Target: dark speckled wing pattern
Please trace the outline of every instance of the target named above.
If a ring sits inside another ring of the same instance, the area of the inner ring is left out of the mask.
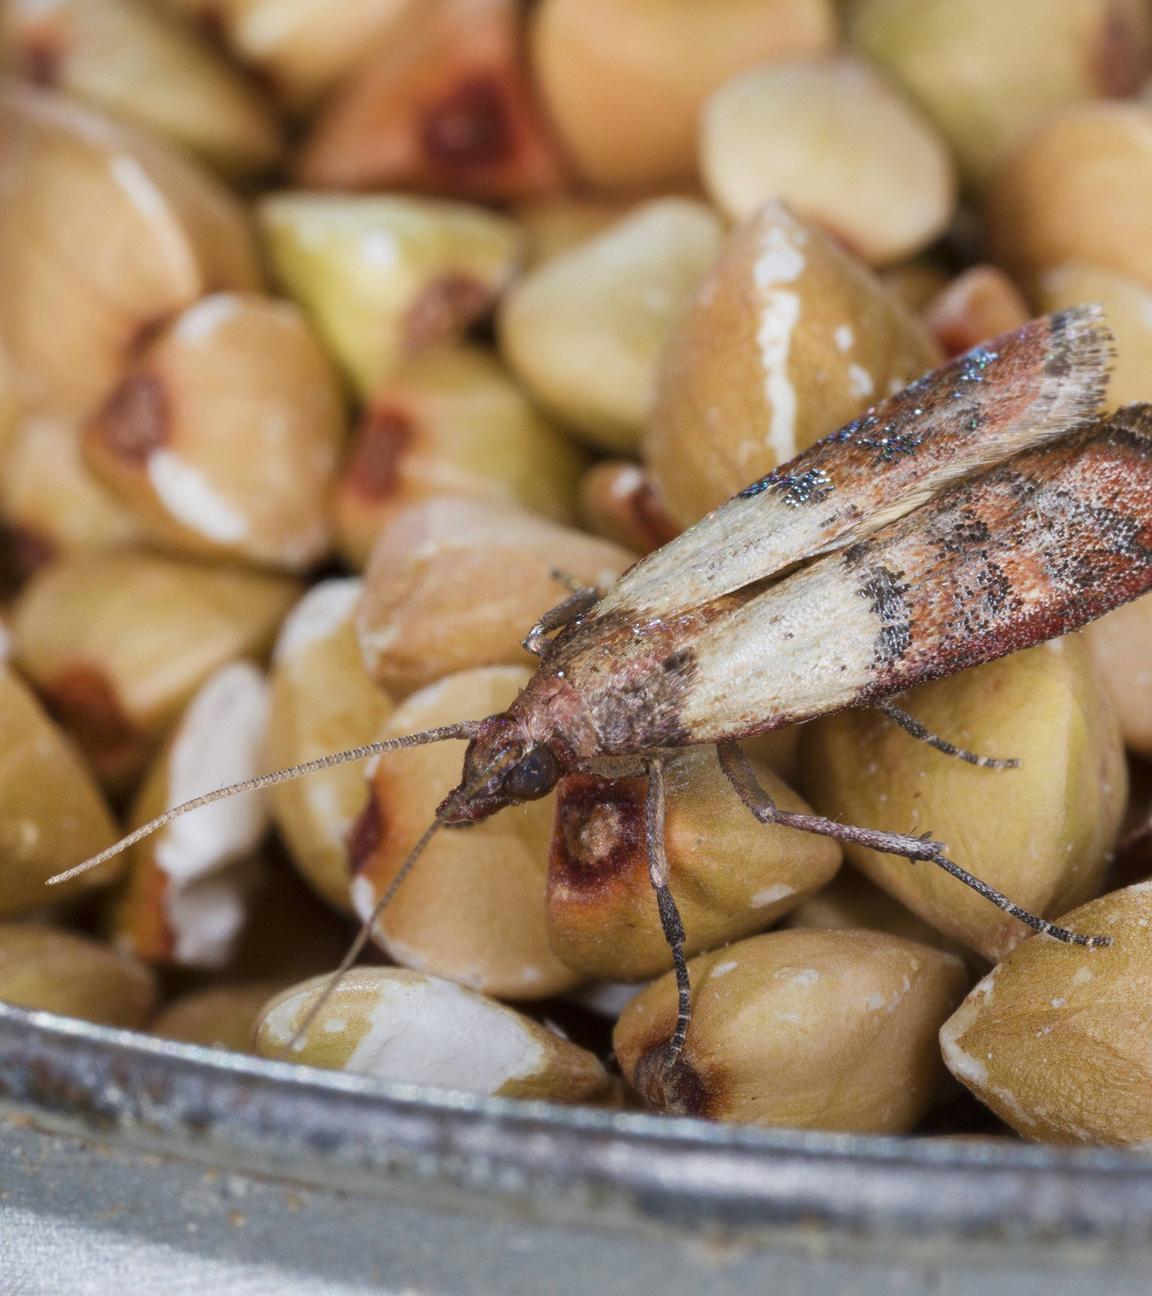
[[[1124,408],[1107,421],[1026,452],[935,498],[925,506],[843,551],[825,556],[708,623],[684,648],[676,730],[701,743],[773,728],[852,705],[863,705],[1069,632],[1152,588],[1152,405]],[[661,734],[635,735],[639,745],[659,746]]]
[[[1113,344],[1098,308],[1087,305],[1043,317],[974,349],[920,380],[744,490],[680,536],[627,571],[587,618],[646,619],[679,613],[769,577],[822,552],[848,546],[922,504],[952,484],[1091,419],[1103,402]]]

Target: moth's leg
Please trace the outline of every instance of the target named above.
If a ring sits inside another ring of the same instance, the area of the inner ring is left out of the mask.
[[[916,739],[945,754],[977,766],[990,769],[1009,769],[1018,768],[1020,763],[1017,758],[995,758],[982,756],[956,746],[933,733],[913,716],[890,701],[882,701],[876,704],[876,708]]]
[[[648,787],[646,802],[646,832],[650,879],[656,896],[663,933],[672,953],[678,994],[678,1011],[675,1029],[662,1058],[666,1064],[674,1064],[684,1047],[691,1014],[691,990],[683,947],[685,939],[683,924],[670,889],[665,844],[665,794],[662,758],[656,757],[647,761]]]
[[[597,598],[601,596],[600,592],[594,590],[569,573],[559,568],[553,568],[550,572],[551,578],[568,589],[572,595],[595,593]]]
[[[1067,943],[1090,947],[1110,945],[1110,937],[1085,935],[1053,924],[1023,909],[994,888],[945,857],[943,844],[933,841],[928,834],[919,837],[879,831],[842,823],[820,816],[784,811],[778,808],[768,792],[760,784],[745,753],[735,741],[725,741],[716,746],[721,767],[743,802],[760,822],[793,828],[916,861],[930,862],[956,878],[1001,909],[1035,930]]]
[[[591,588],[583,587],[577,589],[559,604],[547,611],[529,631],[521,645],[528,651],[543,657],[549,636],[555,631],[573,622],[590,609],[599,600],[600,592]]]

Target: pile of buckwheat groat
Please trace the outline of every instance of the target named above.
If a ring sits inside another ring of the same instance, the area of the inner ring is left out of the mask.
[[[44,882],[191,795],[326,752],[503,710],[532,674],[522,636],[565,592],[554,572],[600,587],[741,488],[947,358],[1047,310],[1099,301],[1118,343],[1107,406],[1152,398],[1152,14],[1147,0],[6,0],[0,37],[0,495],[7,660],[0,677],[0,999],[225,1048],[282,1056],[353,936],[459,779],[462,740],[398,752],[208,807],[52,891]],[[705,747],[669,761],[667,856],[686,931],[695,1008],[675,1110],[731,1121],[859,1132],[953,1131],[1127,1146],[1152,1139],[1152,852],[1141,832],[1152,749],[1152,598],[1071,635],[916,690],[906,708],[947,740],[1020,767],[979,769],[929,749],[874,711],[850,711],[751,740],[755,772],[783,807],[946,842],[952,859],[1034,912],[1113,939],[1106,949],[1071,948],[1039,936],[935,868],[754,821]],[[645,780],[569,775],[552,795],[435,839],[375,928],[373,944],[297,1040],[298,1062],[494,1094],[633,1107],[638,1062],[672,1031],[677,1002],[644,847]]]

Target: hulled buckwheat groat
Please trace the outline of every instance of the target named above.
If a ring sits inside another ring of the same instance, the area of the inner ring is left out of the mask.
[[[693,960],[688,967],[697,987],[692,1037],[669,1077],[658,1064],[676,1018],[676,989],[670,973],[627,1003],[612,1040],[626,1078],[657,1108],[671,1112],[766,1125],[892,1134],[914,1128],[935,1094],[943,1074],[935,1034],[970,982],[958,957],[878,932],[794,930],[752,937]]]
[[[293,1046],[293,1039],[324,986],[320,978],[283,993],[266,1006],[256,1034],[256,1049],[265,1056],[284,1057],[312,1066],[332,1067],[396,1082],[482,1093],[500,1097],[543,1098],[561,1102],[593,1101],[610,1093],[609,1077],[594,1056],[520,1013],[454,983],[401,968],[361,968],[351,973]]]
[[[1026,1137],[1057,1142],[1146,1147],[1152,1139],[1152,1041],[1148,1028],[1148,998],[1152,985],[1152,962],[1148,933],[1152,928],[1152,884],[1145,882],[1105,895],[1068,914],[1066,919],[1108,934],[1112,942],[1107,948],[1078,951],[1065,960],[1054,958],[1055,945],[1042,939],[1027,939],[977,985],[939,1032],[944,1058],[951,1072],[1010,1126]]]

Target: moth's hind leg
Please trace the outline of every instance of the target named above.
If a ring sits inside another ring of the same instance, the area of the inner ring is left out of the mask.
[[[721,767],[743,802],[760,822],[793,828],[916,861],[929,862],[949,873],[1004,911],[1035,930],[1067,943],[1090,947],[1109,945],[1110,937],[1090,936],[1057,926],[1017,905],[997,890],[945,857],[943,844],[932,840],[928,834],[919,837],[879,831],[841,823],[824,817],[781,810],[759,782],[745,753],[735,741],[718,743],[717,751]]]
[[[986,757],[958,747],[933,733],[916,718],[890,701],[882,701],[876,704],[876,709],[880,711],[914,738],[925,743],[937,751],[977,766],[990,769],[1010,769],[1019,768],[1019,759]]]

